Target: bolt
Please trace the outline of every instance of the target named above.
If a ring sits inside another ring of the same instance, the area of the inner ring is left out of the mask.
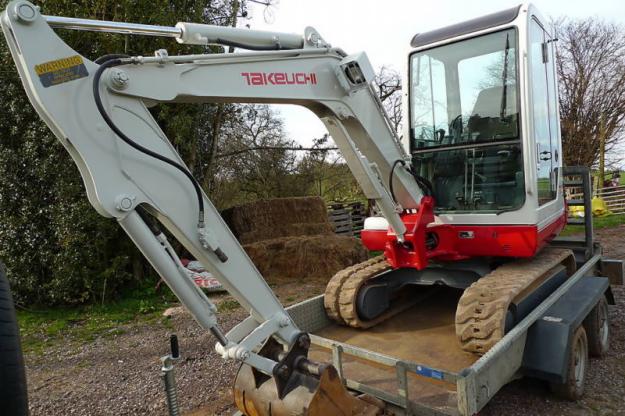
[[[299,337],[298,342],[299,347],[304,349],[308,349],[310,346],[310,339],[307,335],[303,335]]]
[[[124,71],[117,69],[112,71],[110,78],[113,87],[120,90],[125,88],[128,84],[130,79],[128,74]]]
[[[20,2],[15,5],[14,9],[15,17],[24,23],[31,23],[36,20],[37,16],[37,9],[32,5],[26,2]]]
[[[126,212],[131,210],[134,204],[134,202],[136,198],[128,195],[119,195],[116,199],[115,201],[116,205],[116,209]]]
[[[155,52],[155,57],[159,58],[159,64],[162,65],[167,61],[168,57],[168,51],[165,49],[160,49],[156,51]]]
[[[290,323],[290,321],[288,317],[284,316],[279,320],[279,326],[281,327],[285,327],[289,325]]]
[[[319,37],[317,33],[313,32],[312,32],[309,37],[309,39],[310,43],[315,44],[317,44],[319,41]]]
[[[285,379],[289,376],[289,370],[288,366],[283,364],[283,365],[280,366],[277,371],[277,374],[280,378]]]
[[[123,198],[120,203],[119,205],[119,209],[126,210],[130,209],[130,208],[132,205],[132,200],[129,198]]]

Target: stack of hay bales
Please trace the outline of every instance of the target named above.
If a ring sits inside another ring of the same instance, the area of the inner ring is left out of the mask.
[[[334,235],[333,226],[329,223],[324,200],[317,197],[303,197],[299,198],[280,198],[260,201],[230,208],[222,212],[222,216],[256,266],[265,278],[273,280],[300,278],[328,279],[339,270],[367,259],[367,251],[357,238]]]

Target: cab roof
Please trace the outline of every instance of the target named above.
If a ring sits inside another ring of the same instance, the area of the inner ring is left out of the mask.
[[[416,48],[451,38],[464,35],[509,23],[516,19],[522,5],[487,15],[438,29],[422,33],[418,33],[411,39],[411,47]]]

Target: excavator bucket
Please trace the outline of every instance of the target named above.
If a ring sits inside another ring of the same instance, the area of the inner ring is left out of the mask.
[[[304,371],[294,371],[288,383],[291,384],[288,392],[281,399],[275,377],[271,377],[258,384],[256,374],[250,366],[243,364],[239,370],[234,384],[234,397],[236,406],[246,416],[293,416],[297,415],[314,416],[354,416],[359,415],[368,416],[381,415],[383,410],[375,404],[356,397],[345,388],[336,370],[332,365],[322,366],[319,375],[308,374]]]
[[[268,339],[259,352],[259,355],[278,360],[271,377],[246,364],[242,364],[236,376],[234,387],[234,401],[239,410],[246,416],[326,416],[372,416],[381,414],[383,406],[370,397],[357,398],[345,388],[337,371],[332,365],[312,361],[307,358],[311,340],[307,334],[301,332],[288,351],[284,351],[282,345],[272,338]]]

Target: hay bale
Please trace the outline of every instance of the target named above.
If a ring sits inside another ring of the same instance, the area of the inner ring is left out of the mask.
[[[244,245],[243,247],[263,276],[268,280],[279,281],[283,279],[298,279],[303,278],[328,280],[338,271],[359,262],[364,261],[368,258],[367,251],[359,240],[351,237],[332,235],[316,235],[318,236],[286,237],[262,241]]]
[[[256,230],[244,233],[238,237],[241,244],[247,244],[266,240],[270,240],[282,237],[297,236],[308,236],[333,234],[334,232],[332,225],[328,222],[324,223],[307,223],[285,224],[277,223],[271,227],[266,227],[260,230]]]
[[[284,237],[305,235],[332,234],[334,230],[328,221],[325,203],[321,197],[300,197],[298,198],[279,198],[264,200],[232,207],[223,211],[222,216],[236,237],[244,244]]]
[[[359,240],[351,237],[337,236],[328,219],[325,202],[320,197],[302,197],[298,198],[281,198],[259,201],[230,208],[222,212],[222,216],[261,273],[266,279],[274,281],[298,279],[321,279],[326,281],[338,271],[367,259],[368,255],[366,250]]]

